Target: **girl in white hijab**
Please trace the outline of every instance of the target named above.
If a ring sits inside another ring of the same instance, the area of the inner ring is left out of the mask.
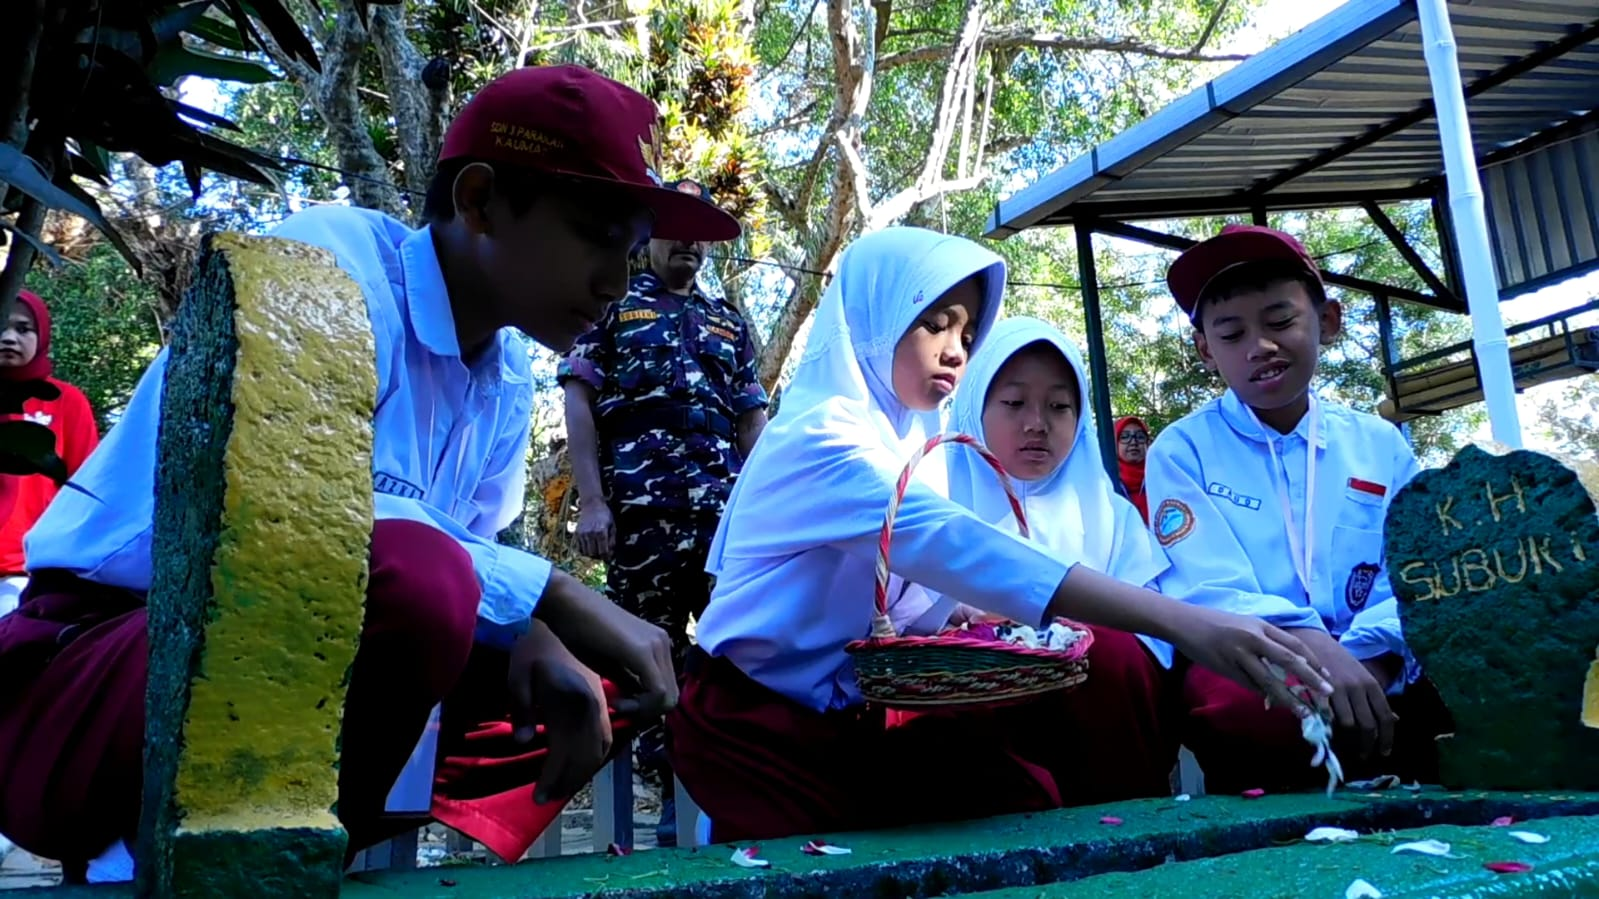
[[[746,463],[730,498],[706,564],[717,585],[696,630],[699,647],[669,726],[672,767],[712,822],[714,840],[744,840],[1027,810],[1059,803],[1051,776],[1008,751],[1001,729],[957,725],[959,716],[932,716],[889,731],[880,710],[864,708],[844,646],[869,634],[877,531],[900,471],[912,451],[943,427],[942,408],[1000,310],[1005,270],[1001,259],[969,241],[915,228],[892,228],[862,237],[847,249],[818,309],[807,349],[784,396],[782,412],[768,425]],[[892,592],[911,584],[1032,625],[1059,616],[1170,638],[1195,659],[1294,708],[1297,702],[1267,671],[1268,659],[1320,689],[1326,686],[1295,639],[1261,621],[1167,600],[998,529],[947,498],[947,474],[937,452],[917,470],[895,521]],[[955,757],[984,773],[984,787],[955,793],[933,787]],[[929,781],[883,801],[880,763],[889,761],[895,783]]]
[[[977,437],[997,456],[1011,476],[1029,523],[1030,538],[1055,554],[1139,587],[1149,585],[1170,564],[1133,505],[1116,492],[1103,463],[1087,395],[1088,376],[1079,350],[1055,326],[1031,317],[1014,317],[998,322],[969,366],[953,405],[955,430]],[[1167,794],[1178,743],[1166,706],[1170,699],[1167,672],[1172,662],[1170,644],[1092,624],[1089,680],[1070,693],[1051,694],[1029,704],[1029,710],[1060,725],[1014,747],[1050,769],[1067,804],[1099,803]],[[950,458],[950,497],[996,527],[1017,530],[1007,496],[993,470],[973,453]]]

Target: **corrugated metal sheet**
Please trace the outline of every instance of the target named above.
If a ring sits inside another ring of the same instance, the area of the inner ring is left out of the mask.
[[[1353,0],[998,205],[989,229],[991,236],[1097,216],[1128,220],[1273,209],[1316,208],[1432,196],[1443,174],[1427,70],[1413,0]],[[1599,108],[1599,3],[1594,0],[1455,0],[1450,6],[1478,155],[1492,156]],[[1506,184],[1526,183],[1503,194],[1507,207],[1495,220],[1507,223],[1502,264],[1505,283],[1530,283],[1591,248],[1593,202],[1586,203],[1587,221],[1577,212],[1576,191],[1548,188],[1586,172],[1591,192],[1593,168],[1575,168],[1571,154],[1592,153],[1592,136],[1572,147],[1557,147],[1499,167]],[[1559,208],[1563,218],[1548,220],[1552,233],[1571,228],[1571,241],[1540,250],[1537,239],[1513,235],[1508,205],[1528,206],[1544,214]]]
[[[1520,294],[1571,274],[1599,266],[1599,122],[1585,131],[1523,155],[1483,167],[1481,173],[1498,278],[1504,295]]]

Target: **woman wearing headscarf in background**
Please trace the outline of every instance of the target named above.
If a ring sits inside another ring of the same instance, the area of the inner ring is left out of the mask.
[[[1127,498],[1137,510],[1147,527],[1148,519],[1148,500],[1144,482],[1147,451],[1153,437],[1143,420],[1135,416],[1127,416],[1116,420],[1114,427],[1119,476]]]
[[[964,374],[966,361],[1000,313],[1004,262],[972,242],[915,228],[891,228],[864,236],[848,247],[820,305],[806,350],[785,397],[785,410],[763,432],[729,500],[707,562],[718,581],[698,631],[679,705],[668,719],[672,768],[712,822],[712,840],[724,842],[962,818],[1049,807],[1061,801],[1051,775],[1007,746],[1007,729],[987,726],[986,713],[931,715],[888,729],[882,711],[864,705],[845,646],[870,633],[876,544],[885,506],[908,456],[943,425],[942,407]],[[1210,665],[1292,707],[1299,705],[1267,670],[1267,659],[1321,689],[1325,687],[1295,639],[1254,619],[1215,615],[1118,580],[999,529],[949,499],[943,453],[932,453],[912,477],[896,518],[890,594],[911,584],[1035,626],[1059,616],[1169,638]],[[951,771],[977,772],[972,785],[948,789]]]
[[[87,398],[78,388],[52,377],[52,364],[49,356],[51,329],[50,313],[40,297],[28,291],[20,291],[6,321],[0,323],[0,381],[46,381],[60,392],[55,399],[30,398],[24,402],[22,418],[49,427],[56,435],[56,454],[64,461],[70,477],[98,444],[99,436],[95,418]],[[0,617],[14,610],[27,580],[27,567],[23,549],[23,538],[58,492],[59,486],[46,475],[6,476],[0,491],[11,499],[9,510],[0,517]]]

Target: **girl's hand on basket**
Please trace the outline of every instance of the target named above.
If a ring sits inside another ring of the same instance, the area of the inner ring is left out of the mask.
[[[1299,639],[1276,627],[1251,616],[1242,616],[1197,606],[1183,605],[1182,620],[1171,628],[1171,638],[1176,648],[1194,662],[1266,695],[1274,706],[1295,709],[1301,718],[1317,712],[1292,693],[1286,683],[1273,675],[1267,662],[1276,665],[1323,697],[1334,692],[1325,671],[1311,661],[1314,656]]]
[[[984,621],[1005,621],[1004,616],[989,613],[975,607],[962,603],[957,605],[955,612],[951,614],[948,624],[953,627],[959,627],[966,624],[972,624]]]

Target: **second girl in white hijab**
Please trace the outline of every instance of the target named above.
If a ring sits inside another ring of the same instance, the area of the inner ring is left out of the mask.
[[[1169,563],[1133,505],[1116,493],[1104,466],[1087,397],[1088,377],[1080,352],[1057,328],[1033,317],[1014,317],[998,322],[969,366],[953,405],[955,430],[977,437],[996,455],[1010,474],[1026,513],[1031,539],[1061,557],[1137,586],[1151,585]],[[1172,661],[1170,644],[1093,624],[1095,639],[1089,654],[1090,678],[1072,692],[1047,695],[1030,704],[1028,711],[1053,722],[1047,732],[1021,733],[1012,747],[1049,768],[1067,804],[1084,804],[1166,795],[1179,741],[1165,705],[1172,699],[1167,671]],[[964,452],[949,459],[950,498],[1002,529],[1016,531],[1011,505],[995,473],[975,454]]]

